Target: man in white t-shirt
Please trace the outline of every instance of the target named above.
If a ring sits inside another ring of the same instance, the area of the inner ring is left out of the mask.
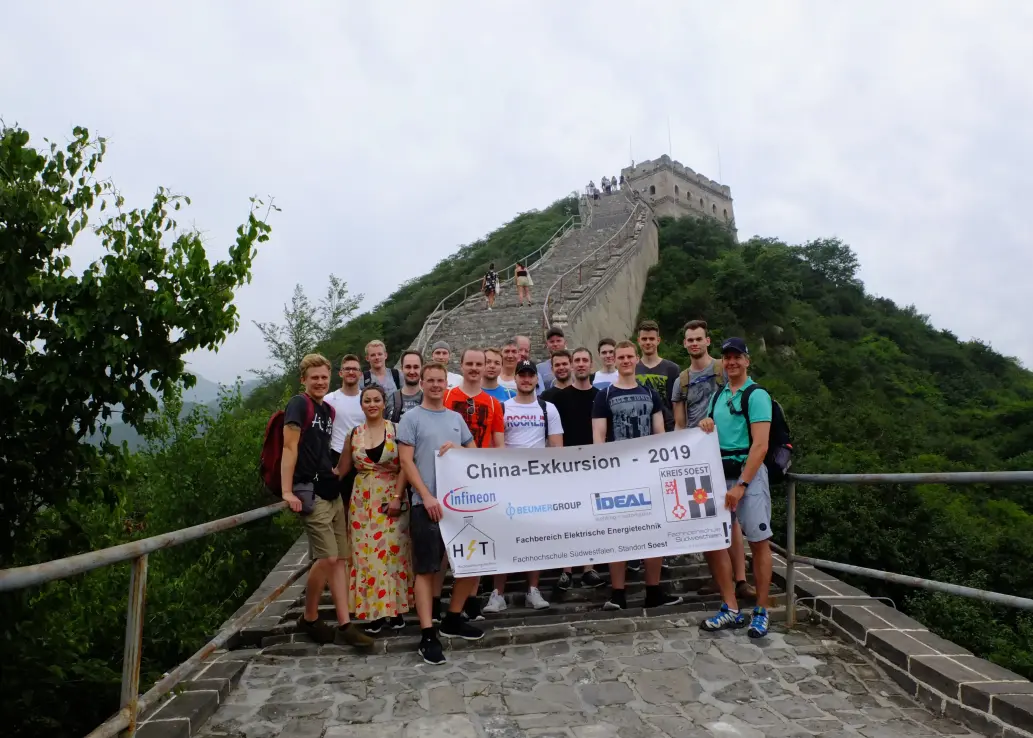
[[[595,373],[592,379],[593,386],[601,390],[617,381],[619,374],[616,367],[615,351],[616,341],[611,338],[604,338],[599,341],[597,348],[599,356],[602,363],[602,370]]]
[[[447,368],[450,363],[450,348],[448,343],[444,341],[438,341],[433,344],[432,349],[432,358],[434,362],[442,364]],[[450,389],[460,386],[463,382],[463,377],[460,375],[451,371],[447,371],[447,388]]]
[[[561,447],[563,443],[563,431],[560,417],[555,405],[537,398],[538,375],[536,365],[528,359],[517,363],[516,371],[517,395],[504,403],[505,448],[532,448]],[[503,596],[507,577],[504,573],[494,576],[494,589],[489,598],[488,604],[483,608],[483,613],[498,613],[507,609],[507,604]],[[549,608],[550,604],[543,598],[538,588],[541,572],[533,571],[526,574],[529,588],[525,598],[526,606],[537,610]]]
[[[361,408],[360,395],[361,363],[357,356],[350,354],[342,358],[339,373],[342,383],[341,388],[326,395],[324,400],[334,407],[336,415],[331,440],[331,454],[333,463],[336,466],[348,435],[352,429],[364,423],[366,419]]]

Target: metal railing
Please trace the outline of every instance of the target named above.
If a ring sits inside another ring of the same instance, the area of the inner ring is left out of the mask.
[[[573,285],[575,275],[577,287],[584,283],[585,271],[590,275],[600,261],[610,259],[616,244],[621,242],[633,232],[636,218],[643,210],[649,211],[648,205],[642,200],[636,197],[634,191],[627,187],[621,192],[634,205],[628,218],[613,235],[581,261],[559,276],[550,286],[544,297],[542,323],[543,331],[548,331],[551,326],[551,308],[554,290],[561,297],[564,293],[565,286]],[[572,321],[572,316],[568,316],[568,323]]]
[[[574,196],[578,197],[578,214],[570,217],[540,246],[519,260],[498,271],[500,285],[514,280],[516,264],[520,264],[529,269],[537,265],[550,249],[574,229],[587,227],[591,223],[592,209],[586,198],[574,192]],[[478,296],[483,279],[477,279],[469,282],[450,293],[438,303],[428,316],[422,328],[413,343],[413,350],[425,354],[438,327],[451,313],[466,303],[471,296]]]
[[[139,691],[148,555],[159,550],[173,547],[274,515],[287,508],[286,503],[280,502],[221,519],[160,535],[74,556],[32,565],[0,570],[0,592],[11,591],[70,577],[125,561],[132,561],[123,660],[120,707],[117,713],[89,734],[88,738],[110,738],[120,733],[131,738],[135,734],[139,715],[174,688],[212,653],[223,646],[244,626],[309,569],[310,563],[291,573],[285,581],[241,615],[226,623],[216,636],[187,660],[168,673],[142,696]]]
[[[790,474],[787,483],[787,520],[786,547],[782,552],[786,560],[787,625],[795,625],[796,585],[796,564],[804,564],[933,591],[971,598],[987,602],[1033,611],[1033,599],[973,588],[945,582],[856,566],[840,562],[799,555],[796,551],[796,487],[798,483],[859,485],[864,484],[1033,484],[1033,470],[1008,472],[910,473],[872,474]]]

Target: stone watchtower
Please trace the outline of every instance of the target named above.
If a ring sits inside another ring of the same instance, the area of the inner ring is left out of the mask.
[[[672,159],[666,154],[657,159],[643,162],[621,170],[625,179],[652,207],[657,216],[683,217],[689,215],[697,217],[711,217],[727,224],[734,234],[736,233],[732,198],[729,187],[718,183]]]

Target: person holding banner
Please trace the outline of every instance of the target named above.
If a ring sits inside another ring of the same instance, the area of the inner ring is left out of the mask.
[[[639,352],[633,342],[625,340],[617,343],[615,352],[618,377],[616,382],[599,391],[593,407],[593,439],[595,444],[639,438],[664,433],[664,404],[656,390],[638,383],[635,375]],[[682,604],[682,598],[664,593],[660,585],[663,557],[645,558],[646,608]],[[627,609],[625,592],[626,562],[610,563],[611,595],[603,607],[607,610]]]
[[[504,403],[504,444],[506,448],[534,448],[561,447],[563,443],[563,428],[555,405],[537,396],[538,374],[536,365],[528,360],[518,362],[515,373],[517,382],[517,395]],[[500,613],[508,608],[503,594],[507,578],[507,574],[495,574],[494,579],[494,588],[482,612],[489,613]],[[528,590],[525,599],[526,606],[536,610],[548,609],[551,604],[544,599],[539,590],[540,571],[527,572]]]
[[[426,663],[434,665],[445,664],[445,658],[433,624],[433,600],[436,576],[441,568],[446,552],[439,526],[443,513],[442,505],[437,499],[435,458],[455,446],[476,447],[473,436],[460,414],[445,407],[443,400],[448,381],[446,366],[436,363],[428,363],[421,369],[421,382],[424,394],[423,403],[405,413],[398,427],[399,457],[402,468],[413,490],[410,524],[415,582],[415,600],[422,635],[418,652]],[[476,590],[479,577],[457,578],[453,582],[449,611],[443,618],[438,632],[446,637],[477,641],[483,637],[483,632],[463,621],[461,614],[467,597]]]
[[[748,393],[749,428],[743,412],[742,401],[744,390],[755,384],[748,374],[750,359],[745,341],[740,338],[729,338],[722,345],[722,360],[728,383],[711,398],[707,417],[701,420],[698,427],[706,433],[718,432],[727,488],[725,506],[734,513],[753,554],[753,570],[756,583],[757,604],[752,613],[748,633],[752,639],[767,636],[769,624],[767,609],[772,572],[771,535],[771,506],[768,474],[764,461],[767,452],[772,415],[772,401],[768,392],[759,386]],[[747,615],[738,608],[732,562],[724,549],[705,554],[724,601],[718,613],[701,624],[701,628],[708,631],[745,627]]]

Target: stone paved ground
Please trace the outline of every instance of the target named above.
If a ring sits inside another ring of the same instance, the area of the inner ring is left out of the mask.
[[[426,666],[415,654],[354,655],[336,647],[292,644],[270,647],[251,662],[237,687],[203,728],[200,735],[257,738],[438,738],[664,738],[777,738],[783,736],[860,736],[864,737],[977,735],[916,705],[858,651],[812,626],[790,633],[774,632],[760,643],[750,641],[744,633],[701,634],[695,621],[680,619],[637,623],[640,632],[616,632],[621,621],[599,622],[599,634],[532,645],[448,652],[449,664],[439,667]]]

